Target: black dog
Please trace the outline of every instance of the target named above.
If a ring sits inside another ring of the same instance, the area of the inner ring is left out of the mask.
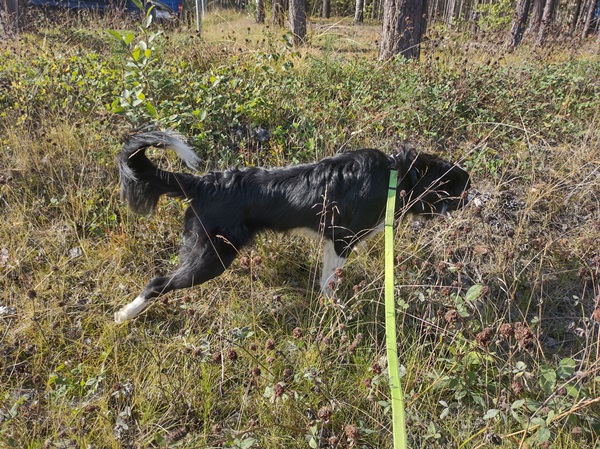
[[[311,231],[324,239],[323,271],[320,285],[323,292],[327,294],[336,269],[342,266],[353,246],[381,228],[385,210],[390,170],[398,170],[396,205],[397,218],[407,212],[431,216],[456,209],[464,204],[470,181],[465,171],[432,155],[418,154],[412,149],[403,149],[393,157],[374,149],[366,149],[338,154],[314,163],[272,169],[252,168],[210,172],[200,177],[189,174],[167,172],[156,167],[145,155],[145,149],[150,146],[173,149],[188,166],[195,167],[200,160],[177,133],[154,131],[131,136],[118,155],[122,196],[134,212],[151,213],[162,194],[190,199],[190,205],[185,214],[181,266],[170,275],[152,279],[137,298],[115,314],[115,321],[119,323],[135,317],[149,305],[152,299],[171,290],[185,288],[205,282],[219,275],[233,262],[240,248],[250,243],[254,235],[263,230],[284,231],[296,229]]]

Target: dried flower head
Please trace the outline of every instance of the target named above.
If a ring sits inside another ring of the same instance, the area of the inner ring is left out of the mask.
[[[320,420],[328,422],[331,416],[331,408],[328,406],[322,406],[318,411],[317,416]]]
[[[345,433],[346,437],[349,442],[353,442],[358,438],[359,434],[359,430],[357,426],[352,424],[349,424],[345,426]]]
[[[357,349],[357,344],[355,341],[348,346],[348,352],[351,354],[355,354]]]
[[[280,383],[275,384],[273,388],[274,396],[276,397],[280,397],[284,394],[285,390],[285,387],[283,383],[282,382],[278,382]]]
[[[512,380],[514,381],[511,383],[511,389],[514,394],[518,396],[524,391],[524,386],[522,381],[520,377],[516,377]]]
[[[382,373],[382,369],[379,363],[377,362],[373,362],[373,363],[371,366],[371,370],[374,374],[378,375]]]
[[[493,330],[489,327],[483,330],[476,335],[476,341],[479,345],[483,347],[487,347],[491,341],[492,338],[494,334]]]
[[[236,351],[233,349],[229,349],[227,352],[227,356],[228,360],[232,361],[236,361],[238,359],[238,355]]]
[[[450,309],[445,313],[444,318],[446,322],[453,326],[458,321],[460,316],[459,315],[457,310],[455,309]]]
[[[499,332],[501,336],[505,339],[508,339],[514,336],[514,329],[511,323],[503,323],[499,328]]]
[[[514,329],[514,336],[518,343],[520,348],[524,348],[530,345],[533,341],[533,334],[530,328],[525,324],[520,322],[515,324]]]

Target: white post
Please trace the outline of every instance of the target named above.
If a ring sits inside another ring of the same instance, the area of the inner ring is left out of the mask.
[[[196,30],[199,35],[201,32],[201,21],[200,0],[195,0],[196,18]]]

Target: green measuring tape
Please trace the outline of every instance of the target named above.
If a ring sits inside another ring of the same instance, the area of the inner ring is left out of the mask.
[[[403,397],[400,382],[398,367],[394,288],[394,234],[393,230],[398,172],[391,169],[390,174],[385,220],[385,250],[384,254],[385,260],[385,315],[386,337],[387,360],[391,397],[393,428],[393,449],[407,449],[406,429]]]

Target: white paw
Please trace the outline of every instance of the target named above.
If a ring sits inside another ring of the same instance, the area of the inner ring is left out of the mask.
[[[147,308],[150,302],[139,296],[135,300],[125,306],[115,313],[114,317],[115,323],[119,324],[131,319],[139,315],[143,311]]]
[[[114,321],[118,324],[120,324],[124,322],[128,319],[126,311],[124,309],[120,309],[122,310],[115,312],[114,317]]]

